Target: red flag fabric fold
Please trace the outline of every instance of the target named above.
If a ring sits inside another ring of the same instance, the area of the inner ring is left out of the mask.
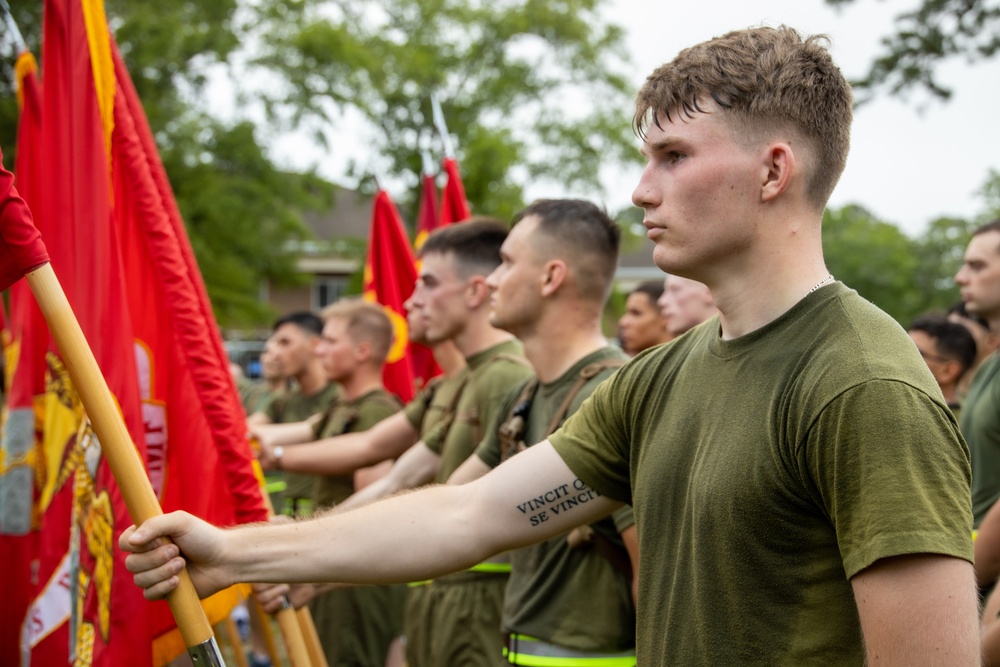
[[[413,366],[409,350],[408,329],[403,305],[412,293],[416,278],[415,259],[398,211],[387,192],[379,189],[374,200],[367,258],[364,270],[364,297],[383,306],[393,323],[395,334],[395,340],[383,373],[383,378],[386,388],[397,395],[403,402],[411,401],[415,390]]]
[[[465,220],[471,215],[460,174],[457,161],[452,157],[446,157],[443,162],[443,168],[447,177],[446,183],[442,194],[440,224],[442,226]]]

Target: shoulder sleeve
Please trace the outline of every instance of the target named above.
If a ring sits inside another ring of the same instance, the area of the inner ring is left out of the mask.
[[[483,441],[478,446],[475,453],[489,468],[496,468],[501,462],[501,451],[499,435],[499,431],[515,408],[515,403],[524,389],[524,381],[508,393],[496,413],[492,422],[486,424]]]
[[[631,503],[630,476],[630,435],[626,427],[624,398],[628,395],[629,377],[633,364],[618,371],[608,379],[597,386],[593,393],[580,407],[549,439],[558,453],[574,473],[584,482],[603,495],[627,503]]]
[[[403,409],[404,414],[412,427],[418,432],[426,415],[436,389],[439,383],[435,379],[422,389]]]
[[[282,416],[286,402],[286,396],[283,394],[278,396],[261,408],[261,411],[269,418],[272,423],[282,423]]]
[[[932,553],[972,560],[971,478],[969,452],[950,412],[939,402],[905,382],[874,379],[843,392],[823,409],[796,456],[808,491],[815,494],[832,521],[848,578],[882,558],[905,554]]]
[[[357,419],[351,425],[349,430],[353,432],[366,431],[384,419],[398,412],[400,408],[398,401],[388,395],[376,395],[362,402],[358,407]]]
[[[503,410],[502,405],[510,392],[521,386],[526,380],[532,376],[532,371],[528,366],[502,358],[493,362],[488,377],[482,378],[483,382],[477,394],[477,410],[479,422],[483,429],[482,433],[486,434],[493,426],[497,425],[498,416]]]

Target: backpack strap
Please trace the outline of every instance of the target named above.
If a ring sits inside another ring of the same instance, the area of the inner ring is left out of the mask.
[[[580,372],[576,380],[550,421],[546,428],[546,436],[553,434],[565,419],[568,410],[573,401],[588,381],[606,369],[621,367],[626,361],[618,358],[599,360],[584,367]]]
[[[500,445],[501,463],[515,454],[527,448],[524,439],[524,432],[528,415],[530,411],[531,404],[539,383],[538,378],[533,376],[524,386],[514,404],[514,408],[500,427],[498,433],[498,437]]]

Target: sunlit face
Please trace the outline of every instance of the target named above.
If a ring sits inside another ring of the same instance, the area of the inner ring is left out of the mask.
[[[632,198],[634,204],[644,209],[644,224],[648,230],[647,237],[654,242],[653,258],[658,267],[669,273],[697,277],[705,275],[705,271],[737,257],[751,246],[754,236],[753,221],[749,219],[751,207],[760,202],[761,163],[754,151],[735,142],[721,117],[721,111],[713,101],[703,105],[710,113],[696,113],[690,118],[673,114],[670,122],[661,113],[660,127],[651,122],[641,150],[647,161]]]
[[[458,274],[452,254],[433,253],[424,255],[422,259],[420,273],[413,293],[408,301],[410,309],[414,311],[413,316],[419,319],[418,327],[422,327],[426,343],[433,344],[454,338],[464,329],[469,316],[469,311],[466,302],[469,279],[464,279]]]
[[[320,359],[327,377],[331,382],[342,382],[351,377],[359,365],[358,346],[348,332],[348,322],[346,318],[340,317],[331,317],[326,320],[323,328],[323,332],[315,352]]]
[[[545,280],[543,259],[536,253],[531,240],[539,222],[537,216],[528,216],[513,227],[501,247],[501,263],[487,279],[487,285],[491,290],[490,324],[518,336],[529,334],[538,321],[542,302],[541,288]]]
[[[657,304],[653,303],[648,294],[641,292],[634,292],[627,297],[624,312],[618,323],[619,331],[619,336],[623,349],[627,354],[634,355],[643,350],[666,341],[669,337],[666,328],[666,319],[661,312]]]
[[[280,375],[287,378],[299,376],[304,373],[313,355],[317,341],[317,337],[305,331],[294,323],[285,323],[276,330],[269,340],[269,347],[273,353]]]
[[[662,315],[666,318],[667,328],[672,335],[678,336],[711,317],[715,312],[714,303],[707,287],[701,283],[675,275],[671,275],[666,279],[664,292],[658,301]]]
[[[955,277],[956,283],[960,286],[961,297],[970,313],[977,314],[991,321],[1000,317],[1000,232],[990,231],[976,235],[972,238],[965,253],[963,264]]]

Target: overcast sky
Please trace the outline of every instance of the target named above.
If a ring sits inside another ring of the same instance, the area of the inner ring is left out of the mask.
[[[940,81],[953,89],[953,98],[945,104],[916,93],[909,101],[882,96],[857,111],[852,134],[852,147],[846,171],[829,203],[836,207],[855,202],[912,234],[919,234],[931,219],[946,215],[970,218],[982,213],[986,205],[978,194],[990,169],[1000,170],[1000,132],[996,117],[1000,92],[1000,57],[990,62],[970,65],[963,60],[948,63],[940,71]],[[682,48],[731,30],[760,24],[773,25],[787,24],[806,34],[823,33],[830,35],[834,57],[848,78],[860,78],[879,48],[879,39],[892,30],[894,17],[918,4],[916,0],[857,0],[838,11],[818,0],[610,0],[606,18],[626,28],[635,70],[635,88],[656,66],[674,57]],[[611,211],[628,206],[639,168],[607,176],[604,203]],[[326,161],[319,159],[319,171],[334,180],[342,176],[347,157],[342,149]],[[290,142],[283,157],[298,167],[309,166],[298,142]],[[529,197],[588,194],[559,192],[548,185],[528,190]]]
[[[945,215],[974,218],[986,207],[978,193],[990,169],[1000,170],[1000,129],[996,114],[1000,97],[1000,58],[986,64],[970,65],[964,61],[948,63],[941,71],[941,81],[954,90],[950,102],[929,101],[925,95],[914,95],[909,102],[883,96],[856,111],[848,166],[830,202],[835,208],[848,203],[860,203],[878,216],[912,233],[920,233],[931,219]],[[858,0],[837,11],[818,0],[703,0],[696,2],[613,0],[608,17],[629,30],[629,44],[637,67],[644,76],[686,46],[735,29],[759,24],[778,25],[784,23],[807,34],[824,33],[831,37],[834,58],[849,78],[861,78],[878,49],[880,37],[890,33],[895,16],[919,4],[913,0]]]

